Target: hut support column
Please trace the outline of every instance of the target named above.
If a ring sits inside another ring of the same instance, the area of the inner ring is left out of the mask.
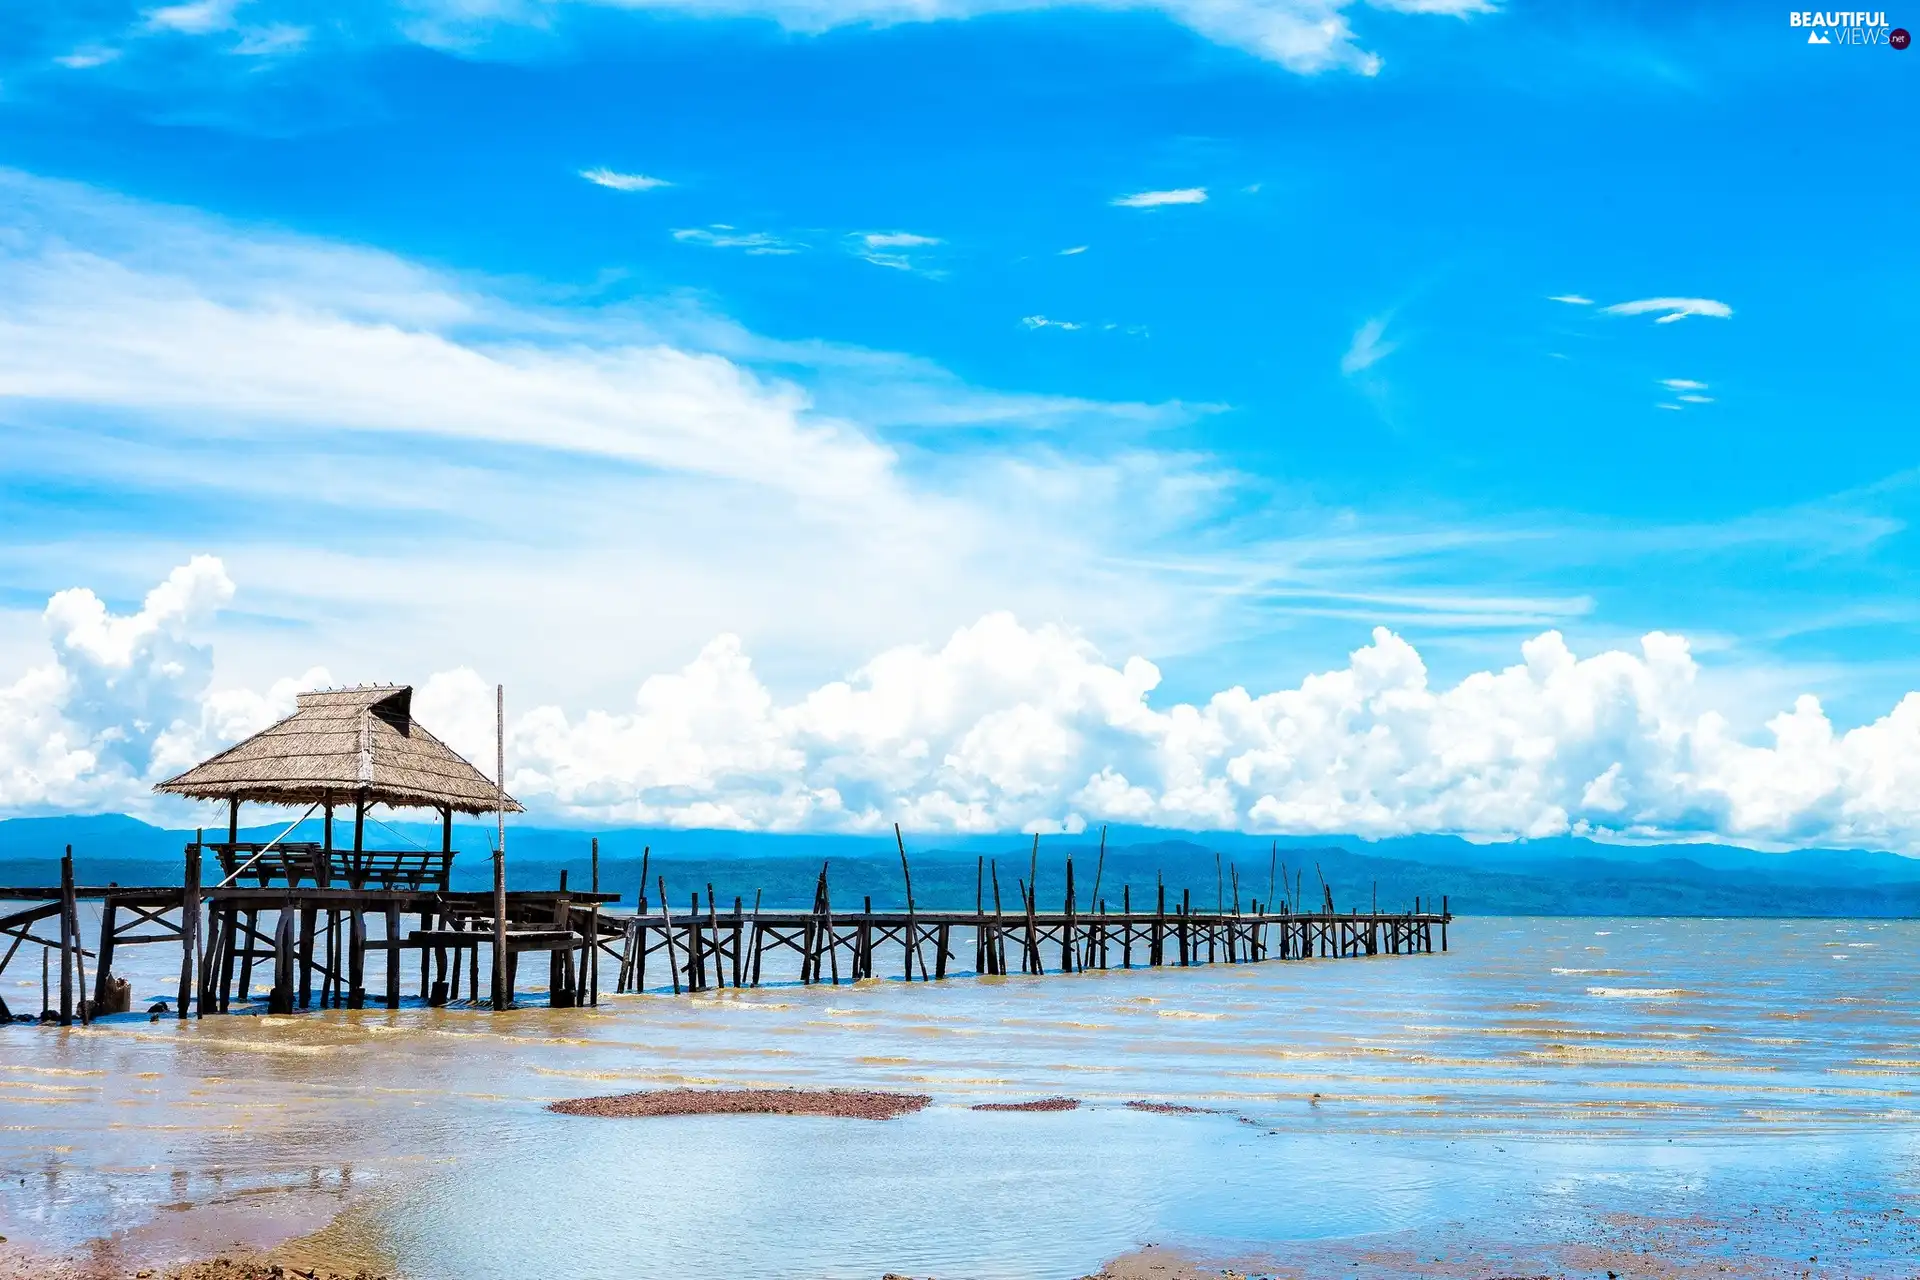
[[[189,1001],[194,993],[194,972],[199,931],[200,901],[200,871],[201,843],[197,840],[187,848],[181,912],[182,961],[177,996],[177,1017],[186,1019]]]

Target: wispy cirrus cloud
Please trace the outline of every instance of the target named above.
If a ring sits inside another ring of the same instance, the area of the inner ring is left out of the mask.
[[[1050,328],[1069,332],[1078,331],[1084,328],[1082,323],[1050,319],[1042,314],[1023,317],[1021,324],[1030,331],[1037,331]]]
[[[1585,306],[1595,305],[1592,299],[1576,293],[1567,293],[1569,294],[1550,295],[1548,300],[1570,305]]]
[[[1209,190],[1205,187],[1175,189],[1145,191],[1116,197],[1109,203],[1118,207],[1138,209],[1149,209],[1170,206],[1195,205],[1206,203]]]
[[[602,187],[623,192],[639,192],[667,187],[673,184],[667,180],[643,174],[616,171],[604,166],[580,170],[579,176],[589,182]]]
[[[903,231],[854,233],[848,240],[849,250],[857,257],[871,264],[897,270],[932,275],[940,273],[927,268],[919,251],[936,248],[944,244],[940,238]]]
[[[1660,385],[1675,391],[1703,391],[1708,389],[1708,384],[1695,380],[1683,378],[1660,379]]]
[[[759,232],[744,232],[729,224],[713,224],[705,228],[686,228],[673,230],[672,235],[677,242],[727,249],[740,249],[750,255],[791,255],[809,248],[805,243],[786,240],[771,233]]]
[[[1086,252],[1089,246],[1085,245],[1079,245],[1060,250],[1058,256],[1074,256],[1082,254]]]
[[[1383,64],[1379,55],[1362,46],[1347,15],[1360,0],[1105,0],[945,0],[933,5],[919,0],[583,0],[610,7],[652,9],[700,16],[768,18],[793,31],[810,34],[846,27],[960,20],[987,14],[1064,9],[1155,10],[1206,39],[1308,76],[1337,70],[1373,76]],[[536,2],[475,4],[470,0],[412,0],[410,31],[420,41],[458,48],[503,27],[551,23],[559,6]],[[1492,0],[1366,0],[1371,7],[1406,13],[1466,18],[1494,11]]]
[[[1729,305],[1716,299],[1677,297],[1660,297],[1629,301],[1610,305],[1601,309],[1608,315],[1632,316],[1659,313],[1656,323],[1671,323],[1692,316],[1719,318],[1730,318],[1733,313]]]
[[[1385,331],[1391,316],[1382,316],[1369,319],[1357,330],[1349,347],[1340,362],[1341,372],[1349,376],[1365,371],[1393,353],[1400,344],[1385,339]]]

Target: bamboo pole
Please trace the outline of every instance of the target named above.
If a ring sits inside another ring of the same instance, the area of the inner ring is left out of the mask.
[[[497,841],[494,853],[493,898],[493,978],[492,1007],[497,1011],[506,1009],[509,1003],[508,989],[507,916],[505,868],[506,848],[506,793],[504,789],[504,684],[496,684],[496,791]]]

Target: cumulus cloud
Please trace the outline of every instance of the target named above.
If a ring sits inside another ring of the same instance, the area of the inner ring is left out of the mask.
[[[673,185],[666,180],[642,174],[620,172],[604,167],[596,167],[580,171],[580,177],[591,183],[617,191],[632,192],[652,190]]]
[[[0,810],[23,810],[86,804],[96,796],[125,802],[129,788],[144,778],[150,761],[201,719],[201,702],[213,668],[210,649],[193,641],[191,634],[231,599],[235,588],[219,559],[199,555],[148,592],[138,612],[116,616],[92,590],[78,587],[60,591],[49,600],[42,616],[53,662],[27,672],[0,692]]]
[[[1179,205],[1194,205],[1205,203],[1208,198],[1207,187],[1190,188],[1139,192],[1114,198],[1110,203],[1119,207],[1140,209]]]
[[[1636,300],[1609,305],[1602,309],[1606,314],[1628,316],[1659,313],[1656,323],[1670,323],[1692,316],[1728,318],[1733,314],[1729,304],[1712,299],[1701,298],[1662,297]]]
[[[1343,355],[1340,366],[1343,373],[1350,376],[1368,369],[1394,352],[1399,347],[1397,342],[1384,340],[1384,331],[1391,317],[1376,317],[1365,322],[1356,332],[1347,352]]]
[[[777,830],[881,830],[894,821],[925,831],[1072,830],[1108,820],[1187,828],[1375,836],[1437,831],[1499,839],[1574,834],[1629,838],[1714,837],[1776,845],[1838,844],[1920,849],[1920,693],[1907,694],[1885,717],[1841,733],[1812,696],[1800,696],[1748,742],[1702,694],[1702,669],[1683,637],[1651,632],[1634,647],[1578,656],[1555,630],[1524,642],[1513,664],[1437,685],[1414,646],[1382,627],[1342,665],[1264,694],[1233,686],[1201,702],[1154,705],[1161,671],[1143,656],[1112,662],[1077,632],[993,613],[955,631],[942,646],[895,645],[842,678],[785,700],[770,691],[738,637],[719,635],[679,669],[646,677],[624,709],[575,711],[548,704],[509,712],[509,786],[546,818]],[[211,654],[194,636],[235,591],[220,561],[200,556],[172,572],[132,614],[116,615],[85,588],[57,593],[44,613],[53,660],[0,689],[0,812],[147,807],[151,782],[287,714],[297,689],[332,683],[323,669],[277,682],[263,693],[208,690]],[[491,756],[491,684],[469,668],[434,674],[415,693],[420,720],[471,759]]]

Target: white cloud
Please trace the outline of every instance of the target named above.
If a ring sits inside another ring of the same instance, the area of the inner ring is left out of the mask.
[[[1022,318],[1021,324],[1032,332],[1048,328],[1053,328],[1065,331],[1077,331],[1083,328],[1082,324],[1075,322],[1052,320],[1043,315],[1033,315]]]
[[[728,224],[713,224],[706,228],[675,229],[672,233],[674,239],[683,243],[697,244],[717,248],[738,248],[750,255],[791,255],[807,248],[805,244],[790,242],[769,233],[755,232],[743,232]]]
[[[1571,305],[1588,306],[1593,305],[1593,300],[1578,294],[1549,295],[1549,300]]]
[[[1059,256],[1072,256],[1081,254],[1087,251],[1089,246],[1082,245],[1067,248],[1059,251]]]
[[[905,248],[935,246],[943,242],[938,238],[903,232],[891,232],[887,233],[864,233],[859,237],[867,249]]]
[[[852,26],[959,20],[987,14],[1062,9],[1129,11],[1148,8],[1216,43],[1242,50],[1302,75],[1341,70],[1372,76],[1380,69],[1381,58],[1360,46],[1347,15],[1357,0],[596,0],[609,7],[662,10],[699,16],[768,18],[795,32],[814,33]],[[504,26],[550,25],[562,6],[547,0],[476,4],[469,0],[415,0],[409,29],[415,39],[446,47],[461,48]],[[1492,10],[1487,0],[1368,0],[1373,7],[1410,13],[1467,16]]]
[[[1705,391],[1709,385],[1695,380],[1681,378],[1660,379],[1660,384],[1674,391]]]
[[[1706,404],[1715,402],[1713,397],[1690,393],[1680,395],[1675,398],[1680,401],[1692,404]]]
[[[193,0],[193,2],[160,7],[146,12],[146,24],[152,30],[177,32],[183,34],[202,35],[230,29],[234,23],[234,13],[245,0]]]
[[[1342,358],[1340,365],[1342,372],[1350,376],[1369,368],[1394,352],[1398,346],[1398,342],[1382,340],[1390,317],[1376,317],[1365,322],[1356,332],[1348,350]]]
[[[676,298],[554,305],[364,248],[252,229],[0,170],[0,449],[11,483],[112,496],[74,504],[75,525],[0,541],[0,582],[13,594],[62,580],[94,582],[109,597],[138,596],[144,577],[205,548],[250,584],[248,615],[223,621],[224,684],[258,688],[319,662],[351,679],[394,680],[469,661],[548,697],[611,696],[637,664],[656,668],[724,630],[760,643],[775,681],[812,680],[888,643],[943,631],[996,607],[1070,618],[1107,639],[1184,649],[1231,603],[1160,553],[1177,544],[1182,562],[1221,542],[1207,531],[1235,484],[1206,455],[1156,446],[1155,428],[1184,423],[1219,406],[1131,404],[980,388],[921,358],[818,342],[770,340]],[[16,609],[0,609],[0,644],[19,646],[35,624]],[[144,513],[137,540],[105,514],[125,502]],[[230,513],[210,545],[198,513]]]
[[[1663,297],[1637,300],[1610,305],[1602,309],[1606,314],[1632,316],[1659,312],[1657,323],[1669,323],[1693,316],[1728,318],[1733,314],[1730,306],[1717,300],[1702,298]]]
[[[542,816],[694,826],[788,829],[1005,831],[1126,821],[1165,826],[1374,836],[1441,831],[1491,838],[1577,833],[1636,838],[1711,836],[1774,845],[1838,844],[1920,849],[1920,693],[1906,694],[1886,716],[1840,733],[1814,698],[1801,695],[1750,742],[1703,695],[1703,672],[1684,639],[1654,631],[1629,649],[1577,657],[1556,631],[1524,642],[1517,663],[1436,687],[1418,651],[1382,627],[1341,666],[1260,695],[1234,686],[1200,702],[1153,706],[1160,670],[1141,656],[1113,664],[1071,629],[1025,626],[1002,612],[957,629],[941,647],[892,646],[845,677],[784,700],[768,689],[738,638],[722,634],[678,670],[645,678],[624,710],[572,712],[547,704],[509,713],[509,786]],[[208,690],[209,655],[193,636],[234,591],[220,562],[201,558],[173,572],[134,615],[115,616],[82,588],[58,593],[44,614],[54,660],[0,689],[0,811],[149,806],[151,781],[285,713],[297,688],[330,681],[323,670],[276,682],[265,694]],[[473,670],[458,667],[424,681],[414,703],[422,722],[473,758],[488,756],[492,686]]]
[[[1206,187],[1190,188],[1141,192],[1114,198],[1111,203],[1116,206],[1128,208],[1151,208],[1180,205],[1196,205],[1206,202],[1208,195]]]
[[[667,180],[642,174],[619,172],[602,166],[579,171],[579,176],[591,183],[617,191],[628,192],[646,191],[671,186]]]
[[[310,28],[289,24],[273,24],[246,30],[230,52],[238,56],[265,57],[292,54],[305,47],[311,35]]]
[[[858,232],[848,238],[849,251],[873,265],[927,275],[942,274],[925,268],[922,257],[910,251],[941,246],[944,242],[938,238],[907,232]]]
[[[108,64],[121,56],[121,51],[117,49],[98,45],[88,45],[76,49],[72,52],[55,58],[57,64],[70,69],[81,70],[89,69]]]

